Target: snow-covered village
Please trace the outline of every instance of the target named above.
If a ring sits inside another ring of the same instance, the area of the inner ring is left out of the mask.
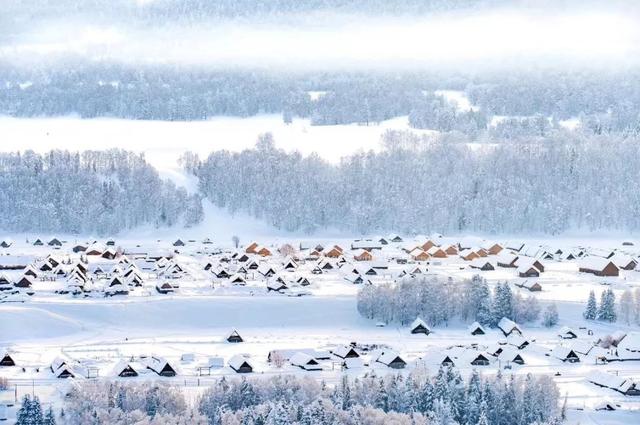
[[[3,0],[0,10],[0,425],[640,425],[640,95],[640,2],[632,0]]]
[[[626,424],[640,405],[638,382],[640,298],[640,249],[633,240],[573,246],[568,240],[539,244],[525,240],[496,241],[470,237],[453,239],[439,234],[411,237],[394,234],[367,239],[230,241],[218,246],[212,238],[159,240],[67,240],[53,236],[2,242],[0,310],[4,318],[1,368],[3,379],[2,403],[17,410],[21,396],[35,392],[44,403],[81,423],[90,420],[81,407],[87,392],[95,391],[95,407],[112,420],[105,391],[108,387],[117,405],[128,385],[160,385],[169,391],[167,400],[159,396],[155,409],[185,416],[184,407],[176,411],[172,397],[199,399],[197,421],[223,420],[217,406],[221,382],[261,385],[253,381],[289,379],[322,383],[326,388],[304,389],[344,404],[344,385],[366,385],[370,388],[350,389],[375,406],[388,403],[409,416],[439,401],[433,394],[422,401],[406,385],[427,386],[430,391],[447,391],[452,383],[439,380],[499,379],[526,406],[526,393],[540,391],[541,405],[531,405],[528,413],[541,420],[557,411],[570,418],[613,417]],[[460,387],[460,404],[447,415],[479,415],[479,403],[473,413],[464,411],[474,395]],[[148,397],[139,402],[149,408]]]

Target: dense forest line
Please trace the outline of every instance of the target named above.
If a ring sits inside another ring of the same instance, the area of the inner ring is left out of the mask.
[[[552,379],[546,376],[504,377],[500,374],[488,379],[474,371],[466,381],[455,368],[440,367],[435,376],[430,376],[428,371],[418,369],[407,375],[394,375],[376,376],[374,372],[351,380],[346,374],[336,386],[330,386],[314,378],[282,375],[259,379],[228,379],[223,377],[202,393],[197,402],[197,411],[188,407],[183,393],[176,387],[154,383],[82,382],[72,388],[65,400],[63,423],[122,424],[136,423],[165,424],[203,424],[218,425],[251,424],[275,425],[294,424],[305,425],[358,424],[379,425],[391,423],[400,425],[459,424],[473,425],[554,424],[562,423],[564,412],[559,406],[559,391]]]
[[[536,232],[554,234],[572,229],[633,231],[640,229],[640,194],[632,189],[634,176],[640,168],[640,139],[636,136],[553,131],[545,137],[528,137],[494,143],[468,143],[468,138],[445,135],[439,137],[417,136],[407,132],[386,133],[384,147],[380,152],[362,152],[343,158],[339,164],[332,164],[314,155],[307,157],[277,149],[271,134],[262,135],[255,148],[240,152],[216,151],[202,161],[193,155],[187,155],[182,159],[186,169],[198,177],[201,192],[216,205],[233,212],[244,211],[282,229],[312,232],[327,227],[367,233],[393,230],[409,234],[424,233],[429,231],[508,233]]]
[[[190,195],[183,189],[175,187],[172,183],[161,180],[156,170],[145,161],[143,156],[120,150],[86,151],[81,153],[65,151],[52,151],[42,155],[29,151],[22,153],[0,153],[0,202],[6,214],[0,214],[0,228],[5,231],[26,232],[49,231],[72,233],[93,233],[107,235],[145,224],[152,224],[157,226],[194,225],[202,220],[203,212],[200,196]]]
[[[555,121],[579,117],[595,132],[638,132],[640,128],[640,87],[634,83],[640,76],[636,71],[620,71],[612,74],[592,72],[505,72],[474,75],[400,71],[340,72],[271,72],[264,70],[211,70],[195,67],[163,65],[134,67],[115,63],[89,62],[68,57],[62,64],[24,67],[0,62],[0,114],[21,117],[56,116],[77,114],[85,118],[108,116],[132,119],[165,120],[201,120],[221,115],[246,117],[262,113],[282,114],[285,123],[295,117],[309,118],[314,126],[351,123],[368,124],[404,115],[409,116],[412,127],[448,131],[458,131],[476,138],[484,131],[493,116],[532,117],[537,115]],[[472,111],[462,110],[433,93],[442,89],[463,91],[479,109]]]

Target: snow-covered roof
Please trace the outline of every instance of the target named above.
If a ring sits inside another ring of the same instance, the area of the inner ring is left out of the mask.
[[[389,365],[397,359],[401,360],[401,361],[406,363],[400,356],[397,352],[390,350],[386,350],[382,352],[377,356],[376,361],[385,365]]]
[[[596,370],[589,373],[589,374],[587,379],[591,382],[601,386],[613,389],[622,393],[626,393],[630,389],[636,385],[631,379],[618,376],[601,371]]]
[[[231,357],[228,361],[228,365],[234,369],[238,369],[242,367],[245,363],[251,367],[253,370],[253,367],[249,359],[242,355],[238,354]]]
[[[573,351],[572,347],[562,345],[558,345],[553,348],[552,353],[551,353],[553,357],[563,360],[567,359],[568,357],[572,352],[577,355],[578,354]]]
[[[289,362],[293,365],[306,369],[315,370],[319,370],[322,368],[315,359],[315,358],[303,352],[297,352],[289,358]]]
[[[352,351],[357,354],[357,352],[350,346],[339,346],[332,351],[334,355],[339,356],[337,357],[345,358]]]
[[[428,330],[430,330],[430,328],[421,318],[417,317],[412,323],[410,327],[411,329],[415,329],[416,327],[421,326]]]
[[[499,321],[498,326],[503,332],[508,333],[515,329],[516,329],[521,332],[521,330],[517,324],[511,320],[505,317],[504,317]]]
[[[617,268],[612,262],[611,260],[602,257],[596,256],[588,256],[582,258],[578,263],[580,268],[591,270],[601,271],[605,269],[609,264],[613,264]]]
[[[367,239],[365,240],[356,240],[352,242],[351,247],[353,250],[360,249],[380,249],[382,248],[382,244],[381,244],[377,241]]]
[[[564,326],[560,328],[558,332],[558,335],[564,337],[569,335],[573,335],[577,336],[577,333],[567,326]]]
[[[479,322],[476,321],[472,323],[468,328],[469,331],[472,332],[478,329],[482,330],[482,332],[486,333],[485,329],[483,327]]]
[[[518,256],[514,254],[509,252],[502,251],[496,256],[496,260],[498,263],[505,264],[511,264],[517,260]]]
[[[618,350],[625,350],[633,352],[640,352],[640,332],[629,332],[618,344]]]

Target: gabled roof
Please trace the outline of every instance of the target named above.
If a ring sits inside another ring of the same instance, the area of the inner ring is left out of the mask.
[[[339,346],[332,351],[333,354],[341,358],[345,358],[349,355],[356,357],[359,357],[359,355],[352,346]]]
[[[477,330],[481,330],[483,333],[487,333],[486,332],[484,328],[479,322],[475,321],[468,327],[469,332],[473,332]]]
[[[565,360],[566,359],[572,354],[576,356],[577,356],[577,352],[576,354],[571,347],[560,345],[556,345],[552,351],[552,356],[561,360]]]
[[[398,361],[402,362],[406,364],[406,361],[400,357],[400,356],[397,352],[390,350],[386,350],[382,352],[381,352],[376,359],[376,361],[383,364],[388,366],[388,365],[397,361]]]
[[[518,332],[522,333],[521,329],[519,327],[516,323],[509,319],[505,317],[504,317],[499,321],[498,325],[498,329],[499,327],[503,332],[507,334],[513,331],[513,330],[517,330]]]
[[[228,365],[235,370],[236,370],[240,369],[243,365],[247,365],[253,369],[253,366],[249,359],[239,354],[237,354],[230,358],[228,362]]]
[[[425,329],[430,330],[430,328],[421,318],[417,317],[412,323],[410,327],[412,330],[420,326],[424,327]]]
[[[293,365],[308,370],[321,370],[321,367],[315,358],[303,352],[297,352],[289,358],[289,362]]]
[[[578,263],[580,268],[589,270],[602,271],[610,264],[611,264],[617,268],[619,268],[611,261],[612,260],[597,256],[588,256],[582,258]]]
[[[177,370],[165,359],[160,357],[151,356],[153,357],[148,357],[143,360],[147,368],[151,370],[160,375],[168,373],[171,374],[176,374]]]

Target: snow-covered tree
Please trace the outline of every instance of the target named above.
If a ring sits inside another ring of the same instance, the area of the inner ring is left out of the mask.
[[[589,294],[589,298],[588,299],[586,308],[583,314],[583,317],[588,320],[595,320],[597,317],[598,311],[595,294],[593,290],[591,290]]]
[[[559,317],[557,307],[555,303],[550,303],[546,308],[543,317],[543,325],[546,327],[550,327],[555,326],[558,322]]]
[[[617,318],[615,302],[615,295],[612,289],[607,289],[602,292],[600,306],[598,310],[597,317],[598,320],[610,322],[615,322]]]

